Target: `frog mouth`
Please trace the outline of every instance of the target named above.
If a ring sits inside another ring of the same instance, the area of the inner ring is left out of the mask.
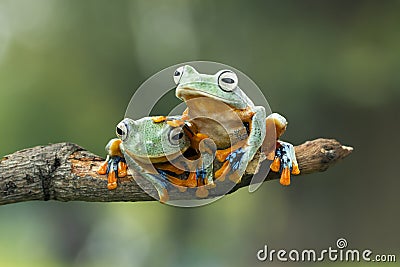
[[[176,90],[176,96],[181,99],[188,100],[190,100],[201,97],[204,97],[216,100],[225,103],[231,107],[234,108],[238,106],[238,103],[234,101],[230,101],[226,99],[224,99],[218,96],[201,91],[197,90],[197,89],[185,86],[183,87],[178,87]]]
[[[131,151],[125,149],[125,151],[129,156],[130,157],[135,160],[142,163],[147,164],[163,163],[168,162],[176,158],[182,154],[183,152],[179,151],[175,153],[168,155],[161,156],[155,157],[153,158],[145,155],[143,156],[133,154]]]

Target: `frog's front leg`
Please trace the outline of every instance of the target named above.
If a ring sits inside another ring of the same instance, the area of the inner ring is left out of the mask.
[[[229,163],[230,172],[236,174],[228,176],[231,180],[237,183],[241,181],[241,178],[245,171],[249,163],[253,158],[257,151],[261,146],[265,137],[266,133],[266,115],[264,107],[260,106],[256,106],[252,108],[252,113],[248,121],[246,121],[246,118],[242,118],[243,122],[249,122],[249,135],[244,145],[239,150],[235,150],[236,153],[232,153],[226,158]]]
[[[120,145],[122,141],[120,139],[114,138],[109,141],[105,148],[108,155],[105,161],[101,165],[97,171],[98,174],[102,175],[107,174],[108,182],[107,188],[110,190],[117,188],[117,178],[121,178],[127,176],[127,166],[124,158],[122,153],[120,149]]]

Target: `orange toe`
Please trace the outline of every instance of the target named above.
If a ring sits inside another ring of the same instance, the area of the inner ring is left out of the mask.
[[[99,175],[103,175],[107,173],[107,171],[108,161],[104,161],[100,166],[97,171],[97,172]]]
[[[127,174],[127,164],[124,162],[120,161],[118,164],[118,177],[122,177],[121,178],[126,176]]]
[[[184,112],[182,114],[181,119],[186,121],[187,120],[191,119],[190,118],[189,115],[189,111],[187,107]]]
[[[167,118],[166,116],[154,116],[156,117],[152,117],[153,122],[157,123],[165,121]]]
[[[183,125],[184,123],[184,121],[182,120],[170,120],[172,121],[167,121],[167,124],[173,127],[178,127]]]
[[[196,197],[200,198],[204,198],[208,197],[209,193],[207,189],[203,186],[199,187],[196,191]]]
[[[285,167],[282,172],[280,179],[280,183],[285,186],[291,185],[290,184],[290,172],[289,167]]]
[[[187,187],[181,186],[176,186],[181,193],[182,191],[182,193],[187,191]]]
[[[271,170],[275,172],[278,172],[280,168],[280,158],[276,157],[273,161],[270,167]]]
[[[208,138],[208,135],[200,133],[196,133],[196,138],[198,138],[198,140],[202,140]]]
[[[292,172],[292,174],[296,175],[300,174],[300,171],[298,165],[293,165]]]
[[[108,184],[107,186],[108,190],[113,190],[117,188],[117,181],[116,174],[113,170],[109,172],[108,177]]]
[[[192,172],[191,172],[188,177],[186,181],[186,183],[187,187],[191,187],[192,188],[197,186],[196,173]]]
[[[230,148],[222,150],[217,150],[215,155],[216,159],[220,162],[224,162],[226,159],[231,153],[232,152]]]

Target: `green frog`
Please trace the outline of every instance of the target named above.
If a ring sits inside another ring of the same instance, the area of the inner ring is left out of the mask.
[[[182,117],[183,121],[191,121],[198,135],[193,138],[199,140],[210,138],[215,144],[218,150],[216,154],[217,159],[224,163],[221,169],[215,172],[215,177],[221,179],[228,175],[231,180],[239,182],[245,170],[259,148],[263,147],[268,159],[274,160],[271,166],[272,171],[281,171],[281,184],[290,185],[290,172],[297,175],[299,171],[292,144],[281,141],[277,142],[275,155],[271,151],[275,152],[275,147],[271,148],[271,142],[266,141],[266,128],[276,129],[268,133],[273,133],[276,139],[282,135],[287,126],[287,121],[281,115],[274,113],[267,117],[264,107],[254,105],[247,95],[239,88],[237,75],[232,70],[222,70],[213,75],[198,73],[191,65],[184,65],[175,71],[173,77],[176,84],[176,96],[185,102],[187,107]]]
[[[236,74],[229,70],[220,71],[214,75],[200,74],[191,66],[185,66],[175,70],[174,79],[177,85],[176,90],[176,95],[187,103],[187,108],[182,116],[170,117],[161,116],[155,117],[148,117],[135,121],[125,118],[117,127],[117,139],[113,139],[106,145],[107,159],[98,170],[98,174],[108,174],[108,190],[117,189],[117,178],[127,176],[127,162],[147,180],[153,184],[157,191],[161,202],[168,201],[167,180],[183,191],[189,187],[198,187],[196,194],[200,199],[208,196],[207,188],[214,187],[214,178],[223,181],[226,176],[235,182],[239,182],[248,164],[261,146],[268,159],[272,159],[271,170],[281,172],[281,184],[290,185],[290,172],[296,175],[299,171],[292,144],[277,140],[287,128],[287,120],[276,112],[267,117],[264,108],[253,103],[238,86],[238,80]],[[197,165],[190,164],[181,155],[190,148],[201,153],[195,154],[195,158],[200,158]],[[214,156],[224,165],[218,170],[213,173],[213,163]],[[170,173],[178,175],[186,171],[190,174],[185,179],[177,178]],[[274,142],[270,142],[271,138],[265,138],[267,132],[275,137]],[[210,139],[215,146],[209,143]]]
[[[185,131],[186,125],[180,126],[171,126],[168,122],[169,119],[176,120],[181,117],[172,117],[168,118],[161,116],[157,117],[147,117],[137,120],[126,118],[119,123],[116,128],[116,133],[118,137],[110,140],[106,146],[107,157],[105,161],[98,170],[98,174],[108,174],[108,189],[113,190],[117,188],[117,178],[121,178],[127,176],[127,164],[139,173],[154,186],[158,193],[160,202],[166,202],[168,199],[167,180],[177,187],[182,191],[189,187],[198,187],[196,195],[200,197],[206,197],[208,192],[202,185],[213,184],[213,171],[211,162],[215,158],[212,151],[201,150],[201,156],[195,155],[194,157],[200,158],[200,167],[196,166],[190,160],[186,159],[183,155],[189,148],[191,144],[189,137],[190,131]],[[186,171],[189,172],[187,179],[178,178],[166,173],[181,174]],[[201,177],[206,183],[199,183],[198,177]]]

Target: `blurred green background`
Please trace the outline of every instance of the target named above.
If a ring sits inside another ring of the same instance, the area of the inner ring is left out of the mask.
[[[154,73],[173,64],[195,60],[209,60],[228,64],[244,72],[256,82],[268,99],[272,109],[286,116],[290,124],[284,139],[295,144],[318,137],[333,137],[344,143],[355,147],[354,153],[347,159],[325,172],[293,179],[292,187],[284,188],[276,181],[265,183],[255,194],[243,189],[210,205],[192,209],[176,208],[156,203],[82,203],[30,202],[0,207],[0,266],[280,266],[279,262],[257,262],[256,252],[266,244],[273,249],[312,248],[321,249],[333,246],[338,238],[346,237],[350,248],[371,249],[375,253],[396,254],[400,262],[399,162],[400,38],[400,1],[394,1],[180,1],[100,1],[0,0],[0,156],[37,145],[65,141],[75,142],[97,154],[104,155],[104,145],[114,134],[115,126],[122,118],[130,98],[138,86]],[[330,265],[347,265],[339,262]]]

